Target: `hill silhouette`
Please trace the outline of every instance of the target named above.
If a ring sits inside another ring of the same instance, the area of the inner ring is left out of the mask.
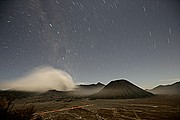
[[[1,90],[0,91],[0,97],[5,97],[9,99],[18,99],[25,98],[37,95],[40,93],[34,92],[21,91],[13,90],[3,90],[5,91]]]
[[[76,93],[83,96],[90,95],[94,94],[100,91],[105,85],[99,82],[96,84],[82,85],[77,85],[75,89],[74,90]]]
[[[144,90],[140,88],[126,80],[114,80],[116,81],[112,81],[108,84],[100,91],[96,94],[95,94],[91,97],[96,98],[106,98],[110,99],[114,98],[112,99],[119,98],[126,99],[137,98],[141,98],[153,96],[153,94],[149,92],[147,92]]]
[[[173,84],[169,85],[160,85],[156,87],[149,91],[155,94],[180,94],[180,81]]]

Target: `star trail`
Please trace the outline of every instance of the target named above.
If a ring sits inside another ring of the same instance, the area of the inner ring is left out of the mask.
[[[173,81],[165,81],[171,79],[175,79],[180,77],[180,6],[180,2],[177,0],[12,0],[1,0],[0,3],[0,81],[9,81],[19,77],[39,66],[49,66],[66,71],[70,74],[76,83],[95,83],[99,81],[106,84],[112,79],[125,78],[145,88],[151,88],[158,84],[165,83],[170,83]]]

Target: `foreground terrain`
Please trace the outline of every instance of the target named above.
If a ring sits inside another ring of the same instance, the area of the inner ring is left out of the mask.
[[[58,101],[57,99],[49,101],[41,102],[37,102],[35,99],[34,103],[32,98],[29,102],[27,98],[15,101],[15,105],[14,109],[29,106],[30,104],[35,106],[36,111],[35,116],[40,115],[44,119],[48,120],[52,119],[59,120],[76,120],[80,119],[87,120],[124,120],[122,119],[129,120],[159,120],[157,119],[166,120],[175,120],[180,118],[180,95],[157,95],[149,98],[133,99],[101,99],[75,98],[65,98]]]

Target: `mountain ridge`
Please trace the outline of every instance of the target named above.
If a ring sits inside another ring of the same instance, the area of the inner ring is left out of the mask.
[[[105,85],[99,82],[96,84],[90,84],[86,85],[82,84],[78,85],[74,88],[74,91],[78,93],[79,95],[86,96],[94,94],[100,91]]]
[[[180,94],[180,81],[174,83],[173,84],[165,85],[159,85],[156,87],[150,90],[149,91],[155,94]]]

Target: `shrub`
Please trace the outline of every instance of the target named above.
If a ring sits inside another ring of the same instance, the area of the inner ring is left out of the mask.
[[[23,109],[17,109],[13,110],[14,104],[13,105],[13,101],[10,100],[5,98],[1,98],[0,101],[0,118],[3,120],[29,120],[33,118],[35,111],[34,106],[30,106]]]

